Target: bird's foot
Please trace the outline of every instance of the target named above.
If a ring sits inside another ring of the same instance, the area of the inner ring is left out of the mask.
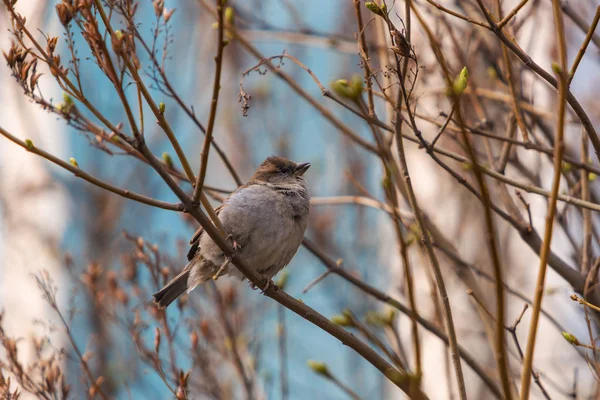
[[[212,278],[215,282],[222,274],[222,273],[225,269],[231,262],[233,257],[227,256],[222,264],[214,275],[213,276]]]
[[[268,290],[271,288],[276,289],[277,287],[273,282],[271,279],[267,279],[266,282],[266,284],[262,288],[258,286],[253,283],[250,283],[250,287],[254,290],[259,289],[261,290],[261,294],[265,294],[267,290]]]
[[[271,279],[267,279],[267,281],[264,287],[262,288],[261,289],[261,294],[263,294],[264,295],[270,288],[277,289],[277,287],[273,282]]]
[[[241,250],[242,248],[236,241],[233,237],[232,233],[231,235],[230,233],[226,238],[226,240],[230,241],[233,248],[234,253],[235,253]]]

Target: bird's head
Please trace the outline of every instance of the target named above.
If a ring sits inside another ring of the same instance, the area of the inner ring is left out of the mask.
[[[273,156],[269,157],[262,163],[254,174],[251,180],[275,184],[295,184],[304,182],[303,174],[307,171],[310,166],[310,163],[296,163],[285,158]]]

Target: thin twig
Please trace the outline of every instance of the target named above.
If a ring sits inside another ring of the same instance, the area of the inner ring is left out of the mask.
[[[584,275],[585,274],[589,273],[592,248],[592,227],[593,229],[591,211],[586,209],[581,209],[583,222],[582,224],[583,236],[583,241],[581,253],[582,253],[581,265],[580,269]],[[586,171],[581,171],[580,175],[581,189],[581,199],[585,201],[590,201],[590,192],[588,174]],[[588,138],[582,131],[581,138],[581,159],[582,163],[587,163],[588,153]]]
[[[196,181],[193,196],[192,198],[193,202],[197,202],[202,192],[207,169],[208,159],[217,112],[218,101],[221,85],[220,81],[223,62],[223,51],[226,44],[224,41],[224,32],[225,28],[224,13],[225,9],[223,0],[216,0],[216,6],[218,25],[218,35],[217,54],[215,58],[215,73],[210,111],[208,120],[207,129],[204,138],[204,142],[200,156],[201,160],[199,174]]]
[[[576,71],[581,61],[592,38],[600,20],[600,6],[598,6],[592,22],[586,34],[586,36],[582,44],[579,49],[575,59],[570,70],[569,75],[567,82],[570,85],[574,77]]]
[[[502,42],[508,48],[533,72],[542,78],[554,88],[559,89],[559,83],[556,78],[540,66],[526,53],[517,45],[513,38],[509,36],[505,30],[500,30],[497,25],[494,19],[481,0],[476,0],[491,27],[491,29]],[[586,131],[589,136],[597,156],[600,161],[600,138],[597,133],[593,123],[575,96],[566,87],[565,94],[566,100],[575,112],[581,123],[585,127]]]
[[[547,211],[544,240],[540,252],[540,262],[529,332],[521,376],[521,400],[528,400],[530,392],[531,375],[538,324],[544,290],[548,256],[550,252],[551,242],[553,234],[553,226],[556,210],[561,175],[562,159],[564,148],[563,135],[564,137],[566,107],[568,87],[567,78],[567,55],[565,34],[562,13],[559,0],[553,0],[553,11],[560,64],[557,68],[558,82],[557,125],[556,130],[553,183]]]
[[[344,269],[337,266],[334,260],[330,258],[311,241],[306,238],[303,241],[303,245],[324,264],[326,268],[366,293],[380,301],[397,309],[404,314],[410,317],[414,316],[419,324],[425,329],[439,338],[447,345],[449,344],[448,336],[434,324],[412,311],[411,309],[385,293],[369,285]],[[502,399],[502,394],[501,390],[494,381],[468,352],[468,351],[459,345],[458,350],[460,356],[483,381],[490,390],[498,399]]]
[[[0,134],[29,152],[38,155],[63,168],[74,174],[75,176],[84,180],[94,185],[123,197],[148,205],[159,208],[174,211],[183,212],[185,209],[181,203],[177,204],[165,202],[132,192],[128,190],[119,188],[105,182],[85,172],[78,167],[66,162],[47,152],[37,147],[31,142],[25,142],[19,139],[0,127]]]
[[[451,120],[456,108],[457,104],[455,102],[443,123],[441,125],[436,135],[432,141],[431,142],[431,147],[435,147],[436,142],[437,142],[445,130]]]
[[[526,5],[529,0],[521,0],[521,2],[510,11],[503,19],[498,22],[498,28],[501,29],[517,14],[524,5]]]

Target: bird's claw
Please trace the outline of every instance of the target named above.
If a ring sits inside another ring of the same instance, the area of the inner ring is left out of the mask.
[[[231,262],[232,261],[232,257],[230,256],[226,256],[223,263],[219,268],[215,274],[213,275],[212,279],[215,281],[220,277],[222,273],[225,269]]]
[[[278,287],[273,283],[274,282],[270,279],[267,279],[266,284],[262,288],[258,286],[253,283],[251,283],[251,288],[254,290],[258,289],[257,288],[261,290],[261,294],[265,294],[268,289],[272,288],[274,289]]]
[[[231,244],[233,248],[234,253],[240,251],[242,248],[236,241],[233,237],[233,235],[231,234],[229,234],[226,239],[231,242]]]
[[[272,287],[275,289],[277,287],[273,282],[271,279],[267,279],[267,281],[264,287],[262,288],[261,289],[261,294],[263,294],[264,295],[267,291],[268,290]]]

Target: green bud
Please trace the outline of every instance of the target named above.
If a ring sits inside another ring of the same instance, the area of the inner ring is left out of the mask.
[[[357,100],[361,96],[363,89],[363,82],[361,76],[355,75],[349,83],[347,79],[340,79],[331,83],[331,87],[334,92],[341,97],[346,98],[352,100]]]
[[[383,178],[381,182],[383,188],[387,190],[390,189],[391,186],[391,182],[389,176],[387,176]]]
[[[414,223],[410,223],[408,227],[410,231],[416,235],[420,236],[421,235],[421,231],[418,224],[416,222]]]
[[[74,167],[78,168],[79,167],[77,162],[75,158],[71,157],[69,160],[70,164]]]
[[[336,315],[332,317],[331,316],[331,321],[335,324],[339,326],[346,327],[351,327],[355,326],[355,325],[351,318],[350,318],[345,315]]]
[[[165,152],[162,153],[162,158],[165,164],[170,168],[174,167],[173,166],[173,162],[171,157],[169,153]]]
[[[389,368],[389,369],[385,371],[385,376],[391,381],[397,384],[401,384],[405,381],[405,376],[400,372],[394,368]]]
[[[322,362],[313,360],[308,360],[307,363],[308,367],[310,368],[316,373],[325,377],[331,377],[331,375],[326,364]]]
[[[562,161],[561,171],[564,173],[568,173],[567,172],[571,171],[572,167],[572,165],[570,163]]]
[[[361,76],[356,74],[352,77],[350,84],[350,87],[357,93],[357,97],[363,90],[363,80]]]
[[[218,30],[219,25],[218,22],[214,22],[211,26],[212,29],[214,30]]]
[[[74,105],[74,101],[70,95],[64,92],[63,93],[62,95],[64,102],[58,104],[56,107],[58,110],[66,114],[68,114],[71,110]]]
[[[226,47],[229,43],[230,42],[229,39],[224,39],[223,42],[223,47]]]
[[[554,62],[552,62],[551,65],[552,70],[557,74],[561,74],[563,71],[561,67],[558,63]]]
[[[464,66],[460,73],[460,77],[463,77],[468,80],[469,76],[469,73],[467,68],[468,67]]]
[[[225,10],[224,15],[225,21],[229,24],[233,25],[234,21],[234,9],[231,7],[227,7]]]
[[[302,304],[305,304],[303,300],[299,298],[295,299]]]
[[[123,36],[123,34],[121,30],[116,30],[115,33],[116,38],[119,40],[121,40]]]
[[[282,290],[284,290],[286,286],[289,279],[289,271],[286,269],[279,274],[279,277],[276,283],[277,286]]]
[[[598,177],[597,174],[593,173],[594,172],[589,172],[588,175],[588,180],[591,181],[595,181],[597,178]]]
[[[461,71],[461,72],[458,78],[456,78],[453,84],[453,90],[454,94],[458,96],[461,95],[466,88],[468,83],[468,76],[469,76],[467,68],[468,67],[464,67]]]
[[[575,345],[576,346],[580,345],[580,343],[576,337],[573,334],[563,331],[562,334],[565,340],[571,344]]]
[[[394,322],[396,318],[397,314],[397,310],[392,308],[390,308],[386,313],[382,315],[383,319],[387,325],[391,326]]]
[[[26,139],[25,142],[27,148],[29,149],[33,149],[34,147],[34,145],[31,139]]]
[[[491,79],[496,80],[497,78],[497,71],[494,67],[490,66],[487,69],[487,73],[488,75]]]
[[[383,13],[382,9],[374,2],[366,2],[365,5],[365,7],[375,14],[381,16]]]
[[[472,164],[467,162],[463,162],[462,164],[461,162],[461,168],[466,171],[471,171],[473,169],[473,165]]]
[[[380,6],[382,13],[387,14],[387,5],[384,3]]]
[[[64,101],[66,105],[73,105],[74,103],[72,98],[68,93],[64,92],[63,91],[62,96]]]
[[[386,321],[385,320],[380,313],[372,311],[366,313],[365,318],[365,322],[370,325],[377,327],[381,327],[386,325]]]
[[[407,235],[406,238],[405,243],[407,247],[409,247],[413,244],[417,242],[418,242],[419,238],[415,235],[411,233],[412,234]]]
[[[160,102],[159,105],[159,112],[162,114],[164,114],[166,110],[166,105],[162,102]]]

